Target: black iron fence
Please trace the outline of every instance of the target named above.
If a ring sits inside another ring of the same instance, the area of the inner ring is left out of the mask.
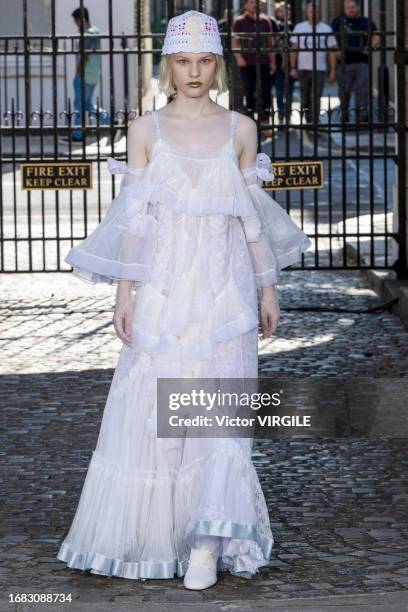
[[[300,170],[303,162],[318,161],[323,165],[324,185],[319,189],[303,189],[302,180],[294,181],[292,189],[266,188],[305,230],[314,244],[296,268],[331,269],[394,268],[400,277],[406,277],[406,151],[405,74],[406,50],[404,2],[394,2],[395,20],[390,20],[384,0],[368,1],[367,26],[364,30],[350,30],[344,21],[334,33],[321,29],[316,0],[310,4],[311,22],[293,31],[287,6],[285,18],[265,32],[265,21],[257,1],[253,33],[240,31],[231,0],[224,3],[228,18],[220,24],[230,85],[229,92],[215,99],[223,105],[251,115],[257,123],[262,149],[276,162],[296,162]],[[166,20],[176,13],[176,2],[166,1],[163,16],[163,31],[152,32],[146,2],[129,2],[128,9],[133,17],[131,25],[123,29],[116,22],[114,0],[103,1],[107,26],[91,36],[81,21],[75,34],[57,32],[57,9],[60,5],[53,0],[49,4],[49,35],[36,35],[29,31],[29,0],[21,0],[21,32],[0,35],[0,172],[0,272],[69,270],[62,258],[72,245],[87,236],[103,215],[119,187],[104,164],[108,156],[126,159],[126,129],[132,118],[168,102],[157,90],[157,69]],[[26,191],[21,189],[21,162],[52,161],[92,161],[94,178],[92,190],[54,190]],[[365,65],[350,68],[350,54],[363,50],[367,60],[353,63]],[[204,1],[182,7],[206,11]],[[278,66],[271,75],[270,63]],[[251,57],[257,60],[251,68]]]

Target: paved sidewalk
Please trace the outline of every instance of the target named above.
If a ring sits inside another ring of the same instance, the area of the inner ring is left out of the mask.
[[[0,543],[0,577],[2,584],[0,610],[156,610],[267,610],[406,609],[408,584],[408,488],[406,482],[408,457],[406,440],[256,441],[254,459],[268,503],[276,544],[270,564],[250,581],[223,573],[216,585],[203,592],[185,591],[181,579],[136,581],[105,577],[69,569],[54,557],[73,517],[95,441],[121,343],[115,336],[112,325],[113,288],[86,284],[68,274],[2,275],[2,302],[0,306],[0,395],[4,428],[0,442],[7,473],[0,490],[4,513]],[[361,274],[350,272],[339,273],[294,271],[283,274],[280,287],[281,321],[275,338],[260,342],[260,376],[281,372],[319,376],[408,377],[408,335],[399,319],[388,312],[376,315],[289,310],[297,306],[342,307],[352,310],[372,306],[378,301]],[[40,605],[8,604],[9,593],[72,593],[73,603]]]

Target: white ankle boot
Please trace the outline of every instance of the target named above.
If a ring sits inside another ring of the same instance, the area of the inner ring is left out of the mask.
[[[205,589],[213,585],[217,582],[217,560],[210,550],[204,548],[200,549],[191,549],[187,572],[184,577],[184,586],[188,589],[198,590]]]

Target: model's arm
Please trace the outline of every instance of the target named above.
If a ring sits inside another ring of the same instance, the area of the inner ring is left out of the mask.
[[[269,337],[276,331],[280,314],[276,284],[267,281],[264,285],[262,278],[267,278],[270,271],[270,254],[267,249],[261,227],[257,237],[257,232],[256,227],[252,228],[254,231],[253,237],[257,240],[248,240],[251,230],[250,221],[246,233],[248,242],[248,246],[253,264],[255,273],[257,277],[257,284],[261,286],[261,294],[260,307],[261,323],[263,334],[263,339]],[[237,138],[236,142],[239,156],[239,162],[241,170],[249,169],[253,169],[256,163],[257,147],[257,129],[255,121],[248,117],[241,116],[237,133]]]
[[[117,336],[128,345],[131,341],[133,317],[132,298],[132,293],[133,281],[125,280],[120,280],[117,285],[115,311],[113,317],[113,322]],[[149,137],[146,121],[136,119],[129,125],[127,136],[127,147],[128,167],[131,168],[139,169],[148,163],[146,152],[146,143]],[[128,175],[126,180],[131,181],[133,177],[137,179],[137,172],[133,175]]]

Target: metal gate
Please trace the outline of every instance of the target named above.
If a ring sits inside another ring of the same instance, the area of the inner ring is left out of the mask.
[[[168,103],[157,90],[157,70],[166,23],[171,16],[192,8],[213,14],[219,20],[230,84],[228,93],[214,98],[220,105],[251,115],[257,122],[260,146],[276,162],[323,162],[324,185],[319,189],[303,189],[300,180],[290,190],[264,186],[311,238],[313,245],[294,269],[329,269],[394,268],[400,278],[406,277],[406,145],[405,80],[406,50],[404,1],[393,2],[393,11],[385,0],[366,0],[367,32],[350,32],[343,25],[336,34],[336,46],[329,47],[329,34],[319,33],[316,0],[310,4],[314,15],[308,37],[291,32],[288,7],[297,23],[303,19],[296,2],[286,4],[286,18],[278,31],[263,32],[259,1],[256,6],[254,34],[236,31],[237,2],[156,2],[121,0],[119,12],[115,0],[100,0],[98,14],[89,17],[100,29],[90,46],[84,22],[80,22],[77,31],[61,3],[38,0],[12,0],[14,30],[5,32],[7,0],[0,3],[1,36],[0,81],[0,272],[70,271],[63,259],[70,247],[87,236],[101,219],[119,187],[106,168],[106,157],[126,159],[126,129],[133,117]],[[93,188],[89,190],[21,190],[21,163],[42,161],[92,161]],[[368,101],[366,110],[352,100],[347,110],[341,91],[348,71],[345,59],[357,37],[367,43]],[[238,53],[256,56],[254,109],[250,107],[245,73],[235,60]],[[280,102],[277,106],[278,77],[276,71],[265,84],[260,59],[272,52],[282,58]],[[290,64],[299,66],[299,58],[308,54],[311,64],[309,89],[310,107],[305,104],[305,80],[288,78]],[[330,65],[330,56],[337,54],[336,84],[325,83],[318,105],[321,51]],[[90,57],[98,72],[90,103],[85,73]],[[321,1],[320,5],[327,18],[334,3]],[[43,18],[38,20],[38,11],[43,10]],[[268,87],[273,96],[268,102]]]

